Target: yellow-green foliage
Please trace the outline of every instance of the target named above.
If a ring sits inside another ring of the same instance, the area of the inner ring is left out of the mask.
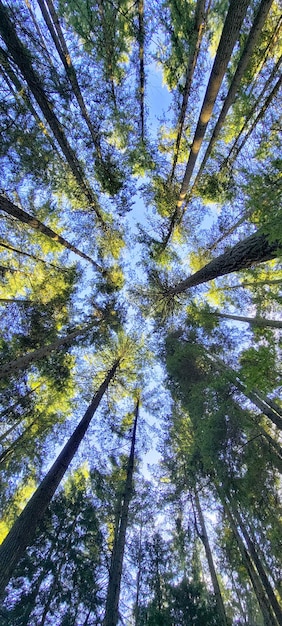
[[[2,519],[0,521],[0,544],[4,540],[15,520],[21,512],[32,495],[36,488],[36,484],[33,478],[30,478],[19,485],[8,505],[6,509],[3,513]]]

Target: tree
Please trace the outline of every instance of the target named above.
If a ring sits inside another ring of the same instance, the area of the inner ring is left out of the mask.
[[[114,363],[103,382],[94,396],[86,412],[67,443],[26,506],[1,546],[0,554],[1,564],[1,594],[2,594],[13,572],[27,545],[32,541],[37,525],[43,517],[46,510],[71,461],[72,460],[102,398],[115,374],[121,359],[119,358]],[[12,552],[13,558],[10,557]]]

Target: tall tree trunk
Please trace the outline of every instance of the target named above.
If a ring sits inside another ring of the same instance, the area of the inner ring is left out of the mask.
[[[217,577],[212,554],[210,546],[204,518],[200,502],[197,490],[196,492],[195,490],[194,497],[200,525],[201,538],[205,549],[206,556],[208,563],[210,573],[215,596],[216,600],[217,609],[223,626],[227,626],[228,624],[224,605]]]
[[[231,56],[241,28],[249,4],[249,0],[242,0],[239,2],[236,0],[230,0],[229,9],[225,20],[218,48],[210,76],[193,141],[189,157],[180,192],[177,208],[181,208],[186,195],[196,162],[204,137],[208,123],[211,117],[214,105]]]
[[[102,268],[94,261],[88,256],[79,250],[60,235],[55,232],[50,228],[46,226],[34,216],[28,213],[16,205],[7,198],[4,195],[0,194],[0,208],[1,210],[17,219],[23,223],[27,224],[33,229],[37,230],[54,241],[57,242],[77,255],[91,263],[97,270],[102,271]]]
[[[244,382],[240,379],[238,374],[222,361],[220,358],[205,351],[206,354],[210,360],[218,366],[225,373],[226,373],[231,383],[235,385],[240,392],[247,398],[266,416],[282,431],[282,409],[275,403],[266,396],[255,390],[249,390]]]
[[[263,586],[269,602],[272,608],[273,612],[276,617],[279,626],[282,626],[282,611],[279,605],[276,597],[267,577],[264,567],[258,555],[254,544],[250,537],[248,532],[239,512],[237,506],[232,506],[231,502],[231,507],[233,512],[233,516],[240,529],[246,543],[249,554],[256,568]]]
[[[269,11],[274,0],[261,0],[259,7],[256,14],[255,18],[240,59],[222,108],[209,143],[199,170],[193,185],[193,191],[197,185],[207,161],[211,153],[215,143],[222,128],[228,112],[235,100],[243,75],[246,70],[255,47],[257,43]]]
[[[138,0],[138,6],[137,4],[138,14],[138,36],[137,36],[139,48],[139,91],[140,113],[141,140],[143,143],[145,138],[145,113],[144,106],[145,84],[144,47],[145,40],[144,19],[144,0]]]
[[[242,561],[248,573],[256,596],[263,616],[265,626],[277,626],[277,622],[272,610],[270,603],[265,593],[260,579],[248,552],[238,531],[237,526],[222,490],[221,488],[219,492],[222,503],[232,531],[236,540],[237,545],[241,555]]]
[[[184,121],[193,78],[194,73],[202,40],[204,29],[204,20],[208,16],[204,15],[205,5],[205,0],[197,0],[197,3],[195,11],[195,15],[193,32],[190,43],[190,52],[185,80],[182,103],[177,125],[177,135],[174,148],[174,154],[172,168],[169,179],[172,183],[178,159],[181,139],[183,131]]]
[[[10,54],[26,81],[36,101],[51,129],[63,153],[75,179],[79,187],[87,199],[91,207],[95,212],[101,226],[105,228],[104,220],[95,195],[85,180],[84,173],[78,160],[63,131],[62,127],[42,86],[39,78],[33,67],[30,56],[26,48],[19,39],[15,29],[9,17],[7,9],[1,0],[0,1],[0,31],[4,41]]]
[[[279,92],[282,82],[281,74],[266,98],[265,97],[265,93],[274,78],[275,79],[279,73],[279,69],[282,62],[282,57],[281,55],[264,86],[249,112],[245,117],[244,123],[241,129],[237,134],[236,138],[227,156],[223,162],[223,167],[225,167],[232,164],[238,156],[243,147],[259,122],[263,117],[268,107]],[[258,106],[259,108],[259,112],[254,119],[248,131],[247,129],[249,122],[255,113]],[[246,133],[240,144],[241,137],[246,130]]]
[[[52,351],[60,349],[66,345],[70,345],[75,338],[82,335],[98,323],[96,321],[86,325],[82,328],[75,330],[64,337],[60,338],[53,342],[42,347],[32,351],[8,363],[3,365],[0,369],[0,378],[6,378],[7,376],[25,368],[31,363],[37,361],[50,354]]]
[[[56,13],[52,0],[38,0],[39,6],[45,21],[53,40],[60,58],[64,66],[65,70],[73,89],[74,94],[76,98],[82,115],[86,123],[91,136],[99,159],[102,160],[100,141],[99,135],[93,126],[79,86],[75,69],[73,65],[68,47],[60,25],[59,19]]]
[[[224,275],[235,272],[248,268],[255,264],[261,263],[276,258],[282,250],[282,243],[275,241],[269,242],[268,238],[258,230],[257,232],[242,240],[219,256],[210,261],[208,264],[186,279],[181,281],[173,287],[167,288],[166,293],[171,296],[180,293],[185,292],[188,288],[199,285]]]
[[[21,250],[11,245],[6,242],[0,241],[0,247],[1,247],[15,253],[20,255],[25,256],[45,265],[48,266],[52,267],[60,272],[67,271],[66,268],[60,267],[57,265],[40,258],[35,255],[32,254]]]
[[[246,316],[242,316],[231,314],[216,312],[212,315],[225,319],[230,319],[232,320],[250,324],[252,326],[257,326],[263,328],[267,327],[279,329],[282,329],[282,321],[278,320],[272,320],[264,318],[258,317],[251,318]]]
[[[103,626],[116,626],[118,619],[118,610],[123,560],[125,546],[126,530],[127,530],[129,506],[132,495],[133,485],[133,477],[135,453],[136,431],[139,412],[139,398],[136,404],[131,444],[131,448],[127,466],[127,472],[120,518],[116,526],[113,551],[112,555],[110,568],[106,602],[105,614]]]
[[[114,363],[103,382],[94,396],[86,412],[56,460],[18,518],[2,544],[0,548],[0,596],[3,595],[5,588],[26,548],[32,541],[38,524],[43,517],[46,510],[53,496],[72,460],[88,428],[92,418],[100,403],[102,398],[115,374],[122,358],[118,358]]]

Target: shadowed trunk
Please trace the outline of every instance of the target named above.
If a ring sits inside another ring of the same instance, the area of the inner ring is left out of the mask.
[[[139,398],[136,405],[134,422],[132,436],[130,453],[127,466],[127,472],[123,500],[121,508],[120,518],[116,524],[113,551],[111,561],[109,576],[109,582],[107,592],[105,614],[103,626],[116,626],[118,621],[118,611],[123,560],[125,546],[126,530],[127,530],[129,506],[132,495],[133,485],[133,478],[135,451],[136,433],[139,410]]]
[[[40,348],[32,351],[22,356],[15,360],[3,365],[0,369],[0,379],[5,378],[9,375],[14,373],[27,367],[29,364],[39,360],[46,356],[48,356],[52,351],[60,349],[64,346],[71,344],[76,337],[84,335],[87,331],[97,324],[97,321],[96,321],[86,325],[82,328],[75,330],[64,337],[60,338],[55,341]]]
[[[91,263],[97,270],[102,271],[102,268],[93,260],[88,256],[79,250],[72,244],[67,241],[60,235],[56,233],[50,228],[46,226],[34,216],[27,213],[27,212],[20,208],[4,196],[0,194],[0,208],[1,210],[17,219],[23,223],[28,224],[31,228],[39,231],[46,236],[57,242],[77,255]]]
[[[224,319],[228,319],[241,322],[250,324],[252,326],[256,326],[262,328],[268,327],[276,329],[282,329],[282,321],[278,320],[272,320],[264,318],[258,317],[252,318],[244,316],[237,315],[217,312],[216,312],[211,315]]]
[[[115,374],[120,362],[120,357],[115,362],[97,391],[83,417],[54,463],[14,524],[12,528],[0,547],[0,596],[3,595],[5,588],[14,572],[16,566],[20,559],[23,555],[26,548],[32,541],[38,524],[43,517],[46,510],[53,496],[72,460],[87,430],[92,418],[100,403],[102,398]]]

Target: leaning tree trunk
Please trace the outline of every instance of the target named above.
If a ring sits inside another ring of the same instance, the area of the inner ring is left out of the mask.
[[[194,73],[204,31],[204,26],[203,24],[204,20],[205,0],[197,0],[197,4],[195,10],[195,18],[194,22],[193,33],[189,42],[190,48],[190,52],[186,74],[181,107],[177,125],[177,135],[174,148],[174,154],[172,168],[169,179],[172,183],[178,159],[181,139],[185,120],[185,116],[192,83]]]
[[[120,519],[116,525],[113,551],[111,561],[109,576],[109,582],[107,592],[105,614],[103,626],[116,626],[118,619],[118,610],[122,569],[126,534],[128,519],[129,504],[132,496],[133,484],[133,478],[135,451],[136,433],[139,410],[139,398],[136,405],[130,452],[127,468],[127,473],[125,485],[124,494],[121,510]]]
[[[32,93],[38,105],[50,127],[63,153],[75,179],[79,187],[87,199],[91,207],[95,212],[99,221],[101,226],[105,228],[104,220],[95,195],[85,180],[84,173],[80,164],[63,131],[62,127],[42,86],[39,78],[33,67],[30,56],[26,48],[19,39],[15,29],[9,17],[7,9],[1,0],[0,1],[0,31],[9,52],[24,78]]]
[[[233,507],[233,514],[245,540],[250,556],[257,570],[264,588],[270,604],[278,622],[279,626],[282,626],[282,611],[267,576],[263,565],[257,553],[254,543],[250,537],[245,525],[242,519],[238,510]]]
[[[141,141],[144,142],[145,136],[145,105],[144,101],[145,97],[145,75],[144,52],[145,37],[144,20],[144,0],[138,0],[137,4],[138,18],[138,31],[137,38],[139,50],[139,93],[140,115]]]
[[[9,375],[13,374],[18,371],[26,368],[29,364],[39,360],[46,356],[48,356],[52,351],[60,349],[64,346],[71,344],[74,339],[79,336],[83,335],[97,323],[96,321],[86,325],[82,328],[75,330],[64,337],[58,339],[52,343],[46,345],[40,348],[30,352],[8,363],[3,365],[0,369],[0,379],[5,378]]]
[[[202,268],[192,275],[178,283],[173,287],[168,287],[165,293],[169,296],[178,294],[184,292],[191,287],[196,286],[222,276],[248,268],[255,264],[274,259],[282,253],[282,243],[275,241],[270,242],[267,236],[258,231],[227,250],[218,257],[215,258]]]
[[[103,382],[94,396],[86,412],[56,460],[20,515],[17,519],[9,533],[0,547],[0,596],[3,595],[5,588],[14,572],[17,564],[23,555],[26,548],[32,541],[37,527],[45,512],[53,496],[72,460],[87,430],[95,412],[100,404],[102,398],[115,374],[121,359],[119,358],[114,363]]]
[[[52,0],[38,0],[39,6],[45,21],[53,40],[58,53],[64,66],[65,70],[73,89],[73,92],[76,98],[82,115],[86,123],[91,136],[99,159],[102,160],[99,135],[93,126],[86,106],[81,92],[74,67],[72,63],[70,53],[57,16]]]
[[[205,550],[206,556],[208,563],[210,573],[215,596],[218,613],[221,619],[222,626],[227,626],[228,624],[224,605],[217,577],[212,554],[210,546],[204,518],[200,502],[197,490],[196,492],[195,490],[194,497],[197,511],[200,524],[200,536],[202,540]]]
[[[272,320],[264,318],[258,317],[251,318],[251,317],[242,316],[231,314],[216,312],[211,314],[217,317],[224,319],[228,319],[241,322],[250,324],[252,326],[256,326],[262,328],[268,327],[278,329],[282,329],[282,321],[278,320]]]
[[[267,417],[282,431],[282,409],[277,404],[257,390],[249,390],[244,382],[239,377],[237,372],[232,370],[229,366],[224,363],[220,358],[205,351],[205,352],[209,359],[219,367],[222,371],[226,373],[229,380],[247,398]]]
[[[20,208],[3,195],[0,193],[0,209],[23,223],[28,224],[33,229],[37,230],[54,241],[57,242],[77,255],[91,263],[94,267],[100,271],[103,271],[98,264],[88,256],[79,250],[60,235],[55,232],[32,215]]]
[[[231,511],[227,503],[226,498],[223,494],[222,489],[218,489],[220,498],[224,508],[225,513],[228,519],[230,526],[235,538],[242,560],[244,566],[250,578],[255,594],[263,616],[265,626],[277,626],[277,622],[272,610],[271,605],[266,595],[261,581],[239,532]]]
[[[178,208],[181,208],[186,195],[196,162],[204,137],[208,123],[211,117],[214,105],[231,56],[241,28],[249,4],[249,0],[231,0],[223,28],[221,37],[203,102],[189,157],[180,192],[178,203]]]
[[[211,153],[215,143],[222,128],[228,112],[235,100],[238,89],[245,71],[248,65],[255,47],[257,43],[269,11],[274,0],[261,0],[261,2],[256,15],[240,59],[222,108],[207,148],[202,162],[193,186],[194,190],[201,176],[206,163]]]

